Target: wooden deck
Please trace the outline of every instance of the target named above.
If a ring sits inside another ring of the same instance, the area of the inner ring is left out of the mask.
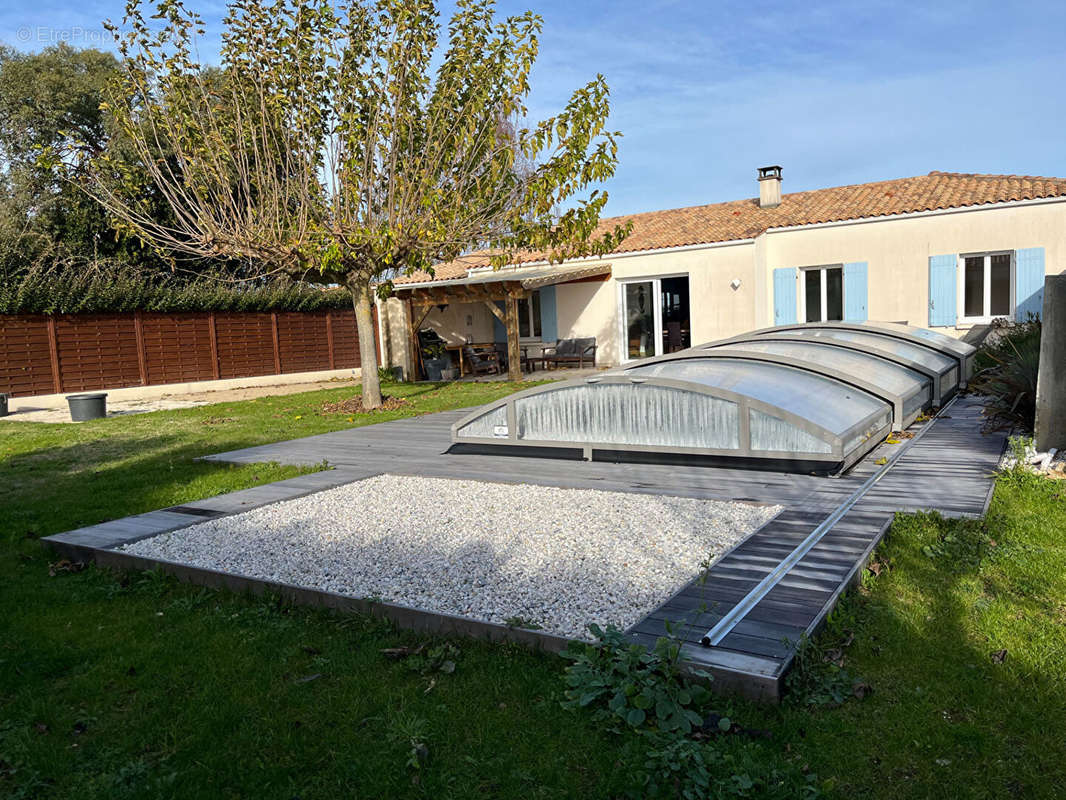
[[[209,456],[209,460],[245,463],[274,461],[285,464],[318,464],[325,460],[336,469],[49,537],[52,546],[81,557],[107,553],[123,542],[190,525],[210,515],[233,513],[383,473],[469,479],[777,504],[786,509],[628,631],[635,641],[651,644],[670,627],[682,638],[685,659],[715,674],[719,685],[761,698],[777,699],[798,639],[817,630],[841,594],[858,576],[897,511],[937,510],[946,515],[979,516],[986,511],[993,485],[993,473],[1005,446],[1005,434],[981,434],[980,406],[963,397],[914,444],[888,473],[751,610],[716,647],[701,646],[700,638],[813,530],[880,467],[874,462],[906,445],[881,445],[842,478],[828,478],[754,470],[711,467],[591,462],[513,456],[448,453],[451,426],[465,411],[433,414]],[[508,638],[497,626],[435,619],[440,616],[403,608],[384,611],[402,624],[470,633],[479,625],[493,638]],[[226,585],[219,576],[195,576],[186,568],[182,576],[213,585]],[[538,642],[534,632],[521,632],[517,638]],[[558,643],[546,640],[540,644],[556,650]]]

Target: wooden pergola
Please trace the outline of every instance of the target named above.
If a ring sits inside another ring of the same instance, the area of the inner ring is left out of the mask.
[[[508,378],[514,381],[521,380],[518,301],[529,298],[534,291],[547,286],[591,280],[603,280],[611,274],[611,265],[607,263],[593,263],[581,265],[561,266],[548,266],[532,269],[505,269],[475,273],[462,278],[404,284],[394,286],[394,295],[406,303],[407,309],[409,347],[412,355],[417,352],[419,328],[433,306],[455,303],[483,303],[503,325],[507,334]],[[503,310],[497,305],[502,302]]]

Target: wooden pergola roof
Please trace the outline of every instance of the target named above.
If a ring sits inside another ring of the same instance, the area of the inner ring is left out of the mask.
[[[522,269],[480,270],[461,278],[394,285],[394,294],[401,299],[410,299],[416,303],[433,304],[444,302],[472,302],[490,296],[494,299],[504,299],[512,293],[524,298],[530,292],[543,287],[591,278],[609,276],[611,272],[611,263],[594,263],[580,265],[550,266],[534,269]]]
[[[605,278],[611,274],[611,263],[597,263],[522,269],[480,270],[461,278],[416,283],[398,284],[394,287],[394,295],[408,305],[409,335],[413,354],[418,352],[418,329],[431,307],[442,304],[483,302],[504,325],[507,332],[509,373],[509,379],[517,381],[521,379],[517,301],[529,297],[532,292],[548,286],[598,278]],[[416,309],[425,309],[420,318],[416,316]],[[498,307],[497,301],[503,301],[504,311]]]

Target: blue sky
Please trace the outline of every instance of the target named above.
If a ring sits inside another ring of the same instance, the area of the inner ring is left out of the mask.
[[[809,2],[799,3],[626,0],[500,0],[501,13],[534,8],[546,20],[530,105],[533,116],[548,116],[563,105],[571,90],[601,71],[612,87],[612,125],[624,133],[618,175],[608,184],[610,213],[626,213],[743,198],[756,194],[755,167],[767,164],[783,164],[785,192],[920,174],[933,170],[1066,176],[1066,45],[1066,2],[955,2],[911,3]],[[122,16],[121,0],[0,0],[0,40],[22,49],[36,49],[63,37],[75,45],[107,46],[99,20]],[[206,17],[209,30],[203,53],[215,46],[223,2],[186,0]]]

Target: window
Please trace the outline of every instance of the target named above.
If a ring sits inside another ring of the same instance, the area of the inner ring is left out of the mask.
[[[802,279],[804,322],[843,321],[843,270],[841,266],[825,266],[801,269]]]
[[[523,298],[518,301],[519,338],[540,338],[542,334],[540,296],[539,291],[534,291],[528,299]]]
[[[1014,259],[1011,251],[993,253],[965,255],[960,258],[960,285],[962,317],[965,321],[989,320],[995,317],[1011,316],[1013,312],[1014,280]]]

